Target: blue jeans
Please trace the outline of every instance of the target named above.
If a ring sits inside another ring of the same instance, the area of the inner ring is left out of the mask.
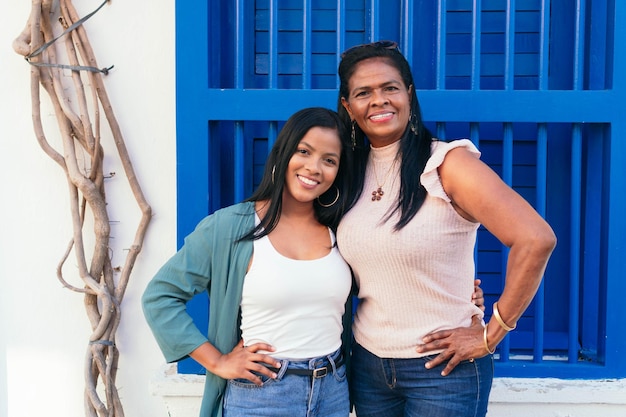
[[[424,364],[435,356],[407,359],[396,359],[380,358],[354,342],[352,349],[350,388],[358,417],[485,417],[487,410],[488,399],[493,377],[493,360],[490,354],[473,362],[465,361],[459,364],[448,376],[442,377],[440,373],[446,364],[427,370]]]
[[[350,406],[345,364],[337,367],[335,363],[341,355],[341,349],[332,354],[323,357],[302,361],[282,360],[276,380],[261,376],[264,385],[258,386],[246,380],[241,379],[229,380],[226,389],[223,407],[223,417],[348,417]],[[325,376],[319,377],[296,375],[286,373],[287,369],[316,369],[325,366],[329,368]]]

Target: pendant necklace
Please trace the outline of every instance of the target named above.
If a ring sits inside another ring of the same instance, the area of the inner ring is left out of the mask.
[[[395,157],[390,167],[387,171],[383,180],[382,183],[379,181],[376,169],[376,163],[373,161],[372,167],[374,172],[375,179],[378,186],[376,190],[372,191],[371,201],[377,201],[381,200],[381,199],[384,194],[383,188],[390,174],[393,170],[397,159]]]

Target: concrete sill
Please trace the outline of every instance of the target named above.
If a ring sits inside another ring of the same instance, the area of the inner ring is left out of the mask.
[[[541,379],[497,378],[494,382],[490,398],[488,417],[583,417],[626,417],[626,379],[616,380],[565,380],[549,378]],[[196,375],[178,374],[176,364],[168,364],[158,371],[151,383],[152,394],[163,398],[165,406],[171,417],[198,417],[204,385],[204,376]]]

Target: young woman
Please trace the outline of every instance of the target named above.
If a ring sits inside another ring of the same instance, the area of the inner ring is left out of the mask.
[[[353,270],[358,288],[359,301],[353,327],[355,342],[352,351],[351,393],[359,417],[394,417],[485,416],[493,374],[492,354],[498,344],[515,325],[535,294],[556,241],[553,231],[527,202],[503,182],[479,157],[479,152],[469,140],[438,142],[423,124],[410,68],[394,42],[384,41],[351,48],[344,53],[339,67],[340,87],[338,109],[346,123],[350,123],[357,168],[358,200],[342,219],[337,234],[339,250]],[[495,304],[493,317],[486,326],[482,323],[483,312],[470,302],[475,273],[474,252],[477,228],[481,223],[510,249],[506,271],[506,283],[499,301]]]
[[[320,108],[309,108],[297,112],[285,123],[268,157],[263,178],[257,191],[246,201],[220,210],[205,218],[185,240],[184,246],[164,265],[149,284],[143,296],[144,314],[167,360],[171,362],[190,356],[207,369],[201,416],[258,416],[287,417],[311,415],[330,417],[345,417],[350,414],[345,359],[342,349],[343,316],[349,321],[351,310],[345,308],[352,282],[350,270],[337,250],[333,231],[347,206],[352,167],[349,135],[344,124],[335,112]],[[208,339],[197,329],[185,308],[186,301],[207,289],[210,300]]]

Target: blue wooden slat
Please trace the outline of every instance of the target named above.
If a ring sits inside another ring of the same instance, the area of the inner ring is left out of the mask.
[[[346,24],[346,0],[339,0],[336,15],[336,50],[337,52],[335,58],[335,68],[339,68],[338,67],[341,61],[341,54],[346,48],[345,30]],[[339,90],[340,84],[339,77],[335,77],[335,88]]]
[[[380,14],[375,11],[381,10],[379,6],[380,0],[370,0],[371,4],[369,11],[369,18],[370,22],[369,27],[369,32],[367,35],[367,42],[377,41],[377,40],[381,39],[380,34]]]
[[[302,9],[302,0],[280,0],[281,8],[288,9]],[[332,9],[336,6],[335,0],[315,0],[315,5],[317,9]],[[255,0],[255,4],[258,9],[268,9],[268,0]],[[348,2],[353,4],[358,4],[358,1],[350,0]]]
[[[624,237],[626,229],[626,192],[626,177],[624,173],[626,164],[626,122],[623,116],[614,119],[611,125],[610,136],[610,145],[606,175],[610,180],[606,190],[610,204],[606,205],[605,227],[607,231],[606,241],[605,273],[607,277],[606,287],[603,292],[606,296],[601,305],[605,320],[601,323],[606,330],[606,338],[599,341],[608,348],[604,351],[606,366],[623,378],[626,374],[626,332],[621,330],[626,322],[626,309],[624,305],[623,297],[626,292],[626,263],[623,258],[626,251],[626,241]],[[613,42],[609,46],[610,53],[607,65],[607,76],[614,91],[622,97],[622,103],[626,102],[626,82],[622,74],[626,74],[626,55],[623,51],[626,34],[626,3],[622,1],[611,2],[606,15],[613,18],[607,19],[607,33],[614,33]]]
[[[505,59],[504,82],[505,89],[510,90],[514,88],[515,61],[515,0],[508,0],[507,2],[506,19],[505,17],[506,27],[505,31],[507,39],[505,49]]]
[[[583,89],[584,63],[584,59],[586,27],[585,22],[586,1],[582,0],[576,0],[576,7],[575,18],[576,22],[575,27],[574,57],[573,82],[573,89],[578,90]]]
[[[177,224],[177,247],[181,247],[185,236],[192,231],[196,224],[208,211],[208,204],[207,191],[209,187],[210,176],[197,176],[197,172],[208,172],[208,144],[206,139],[208,135],[208,125],[206,120],[199,119],[191,112],[187,111],[186,107],[187,103],[196,101],[201,102],[209,81],[208,60],[189,55],[177,57],[177,65],[182,68],[200,68],[189,77],[177,77],[176,82],[177,133],[176,137],[178,158],[177,169],[177,201],[187,201],[185,216],[179,216]],[[201,4],[196,11],[180,7],[176,9],[177,19],[190,23],[178,28],[178,34],[176,38],[176,49],[183,49],[188,47],[187,41],[194,39],[193,47],[200,51],[208,51],[208,43],[206,35],[203,31],[206,26],[205,19],[209,12],[206,4]],[[186,180],[195,176],[197,180],[191,181]]]
[[[335,52],[327,54],[314,54],[312,58],[305,54],[279,54],[277,67],[278,69],[278,77],[286,75],[293,75],[299,78],[305,78],[308,76],[310,83],[313,76],[318,76],[331,75],[336,78],[336,68],[334,72],[331,69],[336,59]],[[266,75],[270,74],[269,61],[268,55],[257,53],[255,59],[255,71],[257,75]],[[310,89],[310,85],[306,87],[302,84],[295,87],[301,89]],[[303,69],[306,65],[310,66],[307,73],[303,75]],[[308,59],[308,62],[304,61]]]
[[[510,186],[512,186],[513,166],[513,127],[511,123],[504,123],[503,128],[502,159],[503,172],[502,173],[502,180]],[[500,356],[500,361],[504,362],[508,362],[510,358],[510,347],[511,349],[510,339],[507,335],[499,345],[498,349]],[[509,254],[509,248],[503,245],[501,253],[501,262],[503,274],[503,287],[504,285],[504,277],[507,267],[506,267]]]
[[[402,13],[401,17],[402,21],[402,26],[400,40],[400,44],[401,50],[408,61],[413,63],[413,41],[415,37],[414,32],[414,28],[412,16],[414,15],[414,0],[402,0]]]
[[[538,54],[517,54],[513,56],[516,66],[510,65],[510,69],[506,67],[507,55],[498,53],[490,54],[483,53],[480,57],[481,75],[483,81],[488,77],[498,77],[503,78],[503,83],[506,82],[504,78],[508,71],[515,68],[515,77],[526,76],[537,76]],[[447,57],[447,64],[446,73],[448,77],[467,77],[470,84],[467,89],[471,89],[471,80],[473,61],[473,57],[471,53],[466,53],[462,54],[449,54]],[[511,86],[515,79],[512,74],[508,76],[511,81]]]
[[[580,240],[581,210],[580,206],[581,200],[582,158],[582,133],[580,123],[573,124],[572,135],[571,168],[570,211],[570,259],[569,298],[569,328],[568,359],[570,363],[578,362],[579,344],[578,322],[579,316],[579,297],[580,275]]]
[[[571,90],[573,83],[572,79],[573,61],[573,47],[572,40],[574,37],[574,11],[572,5],[572,0],[551,0],[549,5],[550,11],[552,17],[550,21],[550,41],[549,72],[554,75],[549,77],[549,88],[554,90],[561,89]]]
[[[295,10],[286,10],[281,7],[279,9],[277,25],[275,29],[281,32],[297,32],[302,29],[303,11],[301,4],[300,8]],[[335,27],[333,23],[336,10],[312,10],[312,31],[334,31]],[[356,32],[364,30],[363,20],[364,14],[364,10],[345,9],[347,17],[345,31],[349,32],[351,31]],[[269,15],[271,9],[263,10],[257,10],[257,14],[255,17],[255,30],[262,32],[268,32],[270,28]]]
[[[484,34],[491,34],[504,33],[506,30],[506,22],[507,12],[504,8],[498,11],[482,11],[482,19],[481,32]],[[472,32],[472,10],[460,12],[456,11],[449,11],[448,14],[449,33],[461,34]],[[519,27],[518,31],[521,33],[528,32],[539,32],[539,24],[536,13],[532,12],[525,12],[518,15],[515,24]]]
[[[278,28],[277,24],[278,6],[278,0],[270,0],[270,17],[269,21],[270,25],[269,52],[269,88],[272,89],[277,88],[278,80]]]
[[[626,294],[626,263],[623,258],[626,251],[626,241],[624,237],[626,229],[626,192],[626,177],[624,173],[626,165],[626,122],[622,119],[613,123],[611,134],[611,145],[607,175],[611,179],[607,190],[611,201],[607,208],[607,214],[606,224],[611,225],[607,228],[606,245],[608,252],[603,259],[605,267],[604,272],[608,278],[604,292],[606,298],[600,300],[600,304],[603,315],[602,325],[605,330],[606,337],[600,340],[601,346],[606,348],[604,352],[607,368],[611,368],[623,378],[626,374],[626,334],[623,330],[626,319],[626,308],[624,308],[624,294]],[[615,70],[626,70],[623,58],[616,58]],[[621,18],[626,17],[622,8]]]
[[[244,46],[246,40],[244,34],[245,33],[244,6],[245,0],[236,0],[235,48],[235,61],[234,65],[235,81],[235,88],[244,88],[244,71],[245,67],[244,56]]]
[[[209,211],[209,185],[211,178],[210,174],[197,176],[198,171],[209,173],[208,164],[209,149],[207,139],[209,131],[207,122],[200,119],[186,109],[186,103],[200,97],[202,89],[207,88],[210,81],[210,72],[208,68],[208,57],[201,59],[191,54],[177,57],[177,66],[184,68],[199,68],[199,71],[188,77],[176,77],[176,98],[177,120],[176,128],[177,160],[176,200],[187,202],[184,213],[179,213],[177,220],[177,248],[182,247],[185,236],[191,232],[197,223]],[[176,18],[188,23],[183,27],[177,27],[176,50],[187,48],[189,40],[193,40],[193,46],[199,51],[208,51],[208,40],[206,34],[206,18],[210,17],[207,3],[202,3],[195,10],[176,7]],[[180,372],[193,373],[203,373],[202,367],[194,361],[188,360],[180,363],[178,368]],[[193,318],[198,328],[206,329],[207,316],[198,315]],[[206,298],[192,301],[192,310],[195,304],[200,304],[197,310],[202,311],[202,304],[206,305]],[[195,176],[196,181],[187,181]]]
[[[447,140],[446,130],[445,127],[446,127],[445,123],[441,122],[437,122],[436,125],[436,137],[441,140]]]
[[[582,248],[584,255],[582,259],[582,271],[581,296],[581,317],[580,330],[583,349],[581,356],[597,361],[599,349],[598,339],[600,318],[599,300],[601,300],[601,288],[600,278],[603,274],[603,222],[605,215],[602,208],[605,204],[604,189],[606,156],[608,140],[608,130],[606,125],[594,125],[587,128],[585,135],[589,139],[585,141],[584,154],[585,177],[584,181],[583,198],[585,202],[584,209],[584,223],[581,230]]]
[[[321,31],[315,31],[311,32],[310,52],[312,55],[319,54],[329,54],[336,55],[337,52],[335,43],[337,38],[336,30],[323,32]],[[282,31],[276,33],[278,50],[279,54],[298,54],[302,53],[303,35],[301,31],[293,32],[286,32]],[[270,50],[270,31],[262,31],[256,30],[254,34],[254,50],[255,54],[269,54]],[[334,68],[336,74],[337,68]]]
[[[470,124],[470,133],[469,138],[475,146],[479,149],[480,149],[480,125],[477,123],[473,122],[471,123]]]
[[[535,208],[542,217],[546,218],[546,207],[547,203],[546,199],[547,189],[546,185],[547,181],[547,128],[546,124],[542,123],[538,125],[537,136],[537,159],[536,192],[536,201]],[[542,280],[535,297],[535,302],[533,307],[535,320],[534,323],[533,362],[538,363],[543,361],[544,342],[545,322],[544,324],[545,304],[545,288]]]
[[[452,10],[456,10],[463,11],[461,10],[472,11],[472,0],[448,0],[448,8]],[[504,4],[503,0],[483,0],[482,9],[486,11],[499,11],[503,10]],[[517,10],[536,10],[539,6],[540,0],[524,0],[516,6]]]
[[[473,8],[471,53],[472,58],[471,73],[471,89],[474,90],[480,89],[481,65],[481,58],[482,54],[481,50],[482,34],[481,16],[482,16],[482,0],[474,0]]]
[[[592,24],[589,28],[589,53],[594,56],[603,57],[607,57],[607,41],[608,31],[606,25],[602,25]],[[607,59],[599,59],[587,67],[589,79],[587,89],[605,89],[605,79],[607,67]],[[590,19],[592,21],[609,16],[606,2],[595,1],[591,4]]]
[[[309,89],[311,85],[311,73],[312,75],[310,52],[311,54],[311,34],[312,30],[311,17],[311,0],[305,0],[304,4],[303,23],[302,31],[303,35],[302,54],[302,80],[303,78],[302,87],[304,89]]]
[[[252,181],[252,189],[257,189],[260,183],[263,176],[265,166],[265,162],[268,154],[268,144],[269,140],[261,137],[258,137],[253,140],[253,158]]]
[[[515,54],[540,54],[540,35],[539,31],[534,32],[524,33],[519,32],[515,33]],[[491,36],[498,36],[496,34]],[[538,15],[538,20],[540,17]]]
[[[514,34],[515,40],[515,54],[540,54],[540,32],[524,33],[518,33]],[[505,50],[505,45],[507,38],[505,33],[481,33],[482,42],[481,43],[481,50],[483,54],[503,54]],[[448,34],[449,43],[448,52],[451,56],[453,54],[466,53],[471,49],[472,34],[468,33],[463,33],[459,34]]]
[[[245,168],[245,146],[244,142],[245,140],[243,130],[245,125],[240,121],[235,121],[234,144],[234,158],[233,171],[234,185],[234,198],[236,202],[242,201],[245,197],[245,181],[243,175]]]
[[[477,266],[481,274],[490,274],[497,275],[498,278],[496,282],[498,283],[497,288],[498,293],[502,291],[503,287],[503,280],[501,266],[501,246],[499,246],[497,250],[490,251],[481,249],[479,252],[479,263]],[[489,312],[491,315],[491,310]]]
[[[447,4],[447,0],[442,0],[438,2],[437,17],[437,37],[436,60],[436,89],[441,90],[446,88],[445,84],[446,72],[446,47],[447,25],[447,15],[446,11]]]
[[[458,34],[452,33],[447,34],[448,44],[447,51],[448,55],[465,54],[472,50],[474,41],[473,40],[473,33],[460,33]],[[486,41],[484,46],[479,44],[483,52],[493,52],[494,45],[498,44],[498,40],[492,40],[487,37],[496,35],[486,35],[484,36],[481,34]],[[496,49],[499,53],[504,47],[504,40],[502,40],[498,46],[502,46]],[[485,50],[485,46],[491,49],[486,51]]]
[[[278,131],[277,122],[273,121],[271,121],[269,125],[268,134],[268,147],[267,152],[269,155],[269,152],[273,146],[277,137]]]
[[[550,23],[549,0],[542,0],[541,5],[541,9],[540,42],[539,80],[539,90],[547,90],[548,86],[549,56],[549,31]]]

